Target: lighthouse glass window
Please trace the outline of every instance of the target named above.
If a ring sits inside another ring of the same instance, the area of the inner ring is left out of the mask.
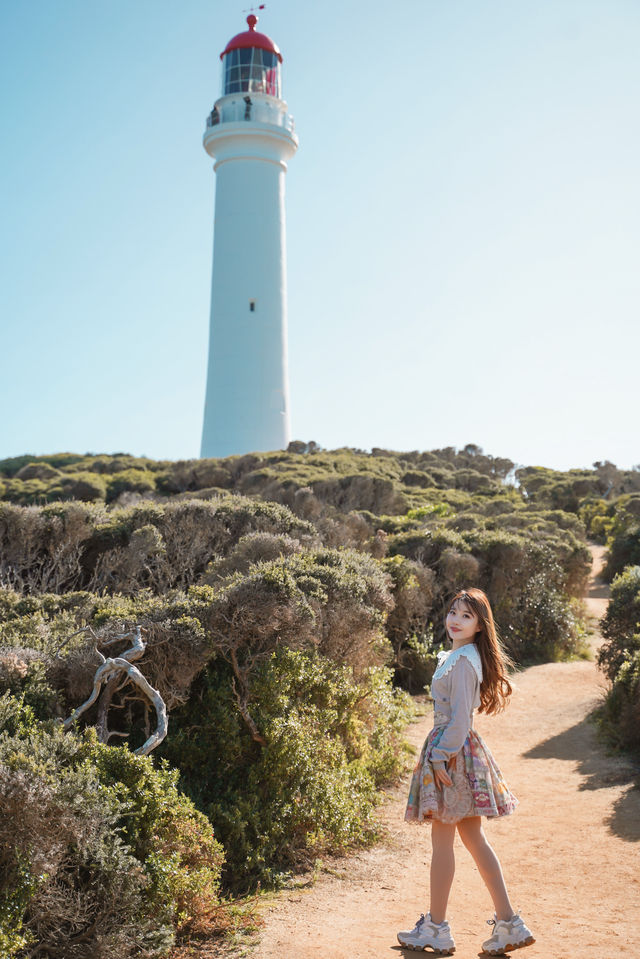
[[[254,93],[261,93],[276,97],[281,97],[281,81],[280,64],[276,55],[269,51],[258,48],[243,48],[230,51],[223,59],[223,85],[224,95],[243,92]]]

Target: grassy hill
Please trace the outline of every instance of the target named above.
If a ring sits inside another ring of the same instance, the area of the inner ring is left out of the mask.
[[[226,895],[281,882],[283,876],[323,855],[374,841],[376,791],[399,776],[409,760],[401,733],[412,708],[407,692],[421,692],[431,679],[437,652],[446,643],[443,620],[449,598],[459,587],[475,585],[487,590],[507,649],[520,664],[585,655],[582,595],[590,564],[587,535],[610,543],[610,576],[639,560],[640,473],[600,462],[590,470],[555,471],[486,455],[476,446],[419,452],[323,450],[314,443],[293,442],[288,450],[215,459],[169,462],[122,455],[26,455],[0,461],[0,787],[4,873],[0,881],[0,917],[6,917],[3,949],[8,956],[25,957],[35,940],[70,957],[89,955],[115,895],[120,903],[101,956],[167,955],[177,941],[229,925]],[[131,686],[114,681],[66,737],[59,723],[90,694],[99,655],[118,655],[130,641],[117,638],[141,625],[147,646],[138,667],[168,705],[170,734],[150,758],[131,754],[149,736],[150,708]],[[44,872],[32,837],[15,826],[19,808],[33,830],[46,792],[51,821],[43,823],[42,848],[52,831],[61,837]],[[87,914],[76,952],[58,892],[65,881]],[[629,623],[616,626],[610,670],[627,661]],[[636,695],[627,678],[621,708]],[[72,829],[67,808],[78,812]]]

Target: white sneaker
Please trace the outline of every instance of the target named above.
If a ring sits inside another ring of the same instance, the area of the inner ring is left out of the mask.
[[[535,940],[531,932],[525,924],[518,912],[509,920],[497,920],[494,913],[494,919],[487,920],[487,923],[494,926],[493,934],[490,939],[483,943],[483,950],[491,955],[503,955],[509,951],[533,944]]]
[[[436,954],[454,954],[455,946],[448,923],[445,919],[440,925],[433,922],[429,913],[421,915],[412,931],[399,932],[397,936],[399,943],[406,948],[418,951],[422,950],[429,946],[433,949]]]

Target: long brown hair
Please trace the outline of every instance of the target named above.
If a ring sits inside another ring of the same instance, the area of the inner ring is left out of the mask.
[[[484,592],[476,587],[465,590],[460,590],[454,597],[448,607],[450,610],[457,602],[464,602],[478,618],[478,630],[473,640],[477,646],[481,657],[483,678],[480,688],[481,705],[477,711],[489,714],[500,712],[506,707],[508,699],[512,692],[512,687],[507,677],[507,670],[514,667],[514,663],[506,652],[499,637],[488,598]]]

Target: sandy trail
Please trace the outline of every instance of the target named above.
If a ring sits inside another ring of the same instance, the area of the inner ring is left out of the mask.
[[[627,760],[607,755],[586,718],[601,696],[605,682],[593,662],[581,661],[530,667],[516,676],[516,689],[506,712],[496,717],[476,716],[476,726],[488,743],[520,804],[513,816],[486,825],[486,831],[501,860],[512,902],[522,913],[537,939],[534,945],[513,955],[536,959],[640,957],[640,792],[633,784],[634,769]],[[255,954],[261,959],[397,959],[416,955],[397,946],[396,930],[411,927],[420,913],[427,910],[430,827],[403,823],[408,777],[389,797],[378,813],[389,831],[385,842],[351,858],[332,861],[308,888],[285,891],[265,909],[265,922]],[[481,942],[491,933],[484,921],[493,915],[492,904],[467,851],[456,837],[456,871],[448,914],[460,959],[481,955]],[[606,609],[607,589],[592,575],[587,601],[593,617],[600,617]],[[431,713],[410,728],[410,739],[418,749],[431,727]],[[601,567],[603,548],[592,546],[595,572]]]

